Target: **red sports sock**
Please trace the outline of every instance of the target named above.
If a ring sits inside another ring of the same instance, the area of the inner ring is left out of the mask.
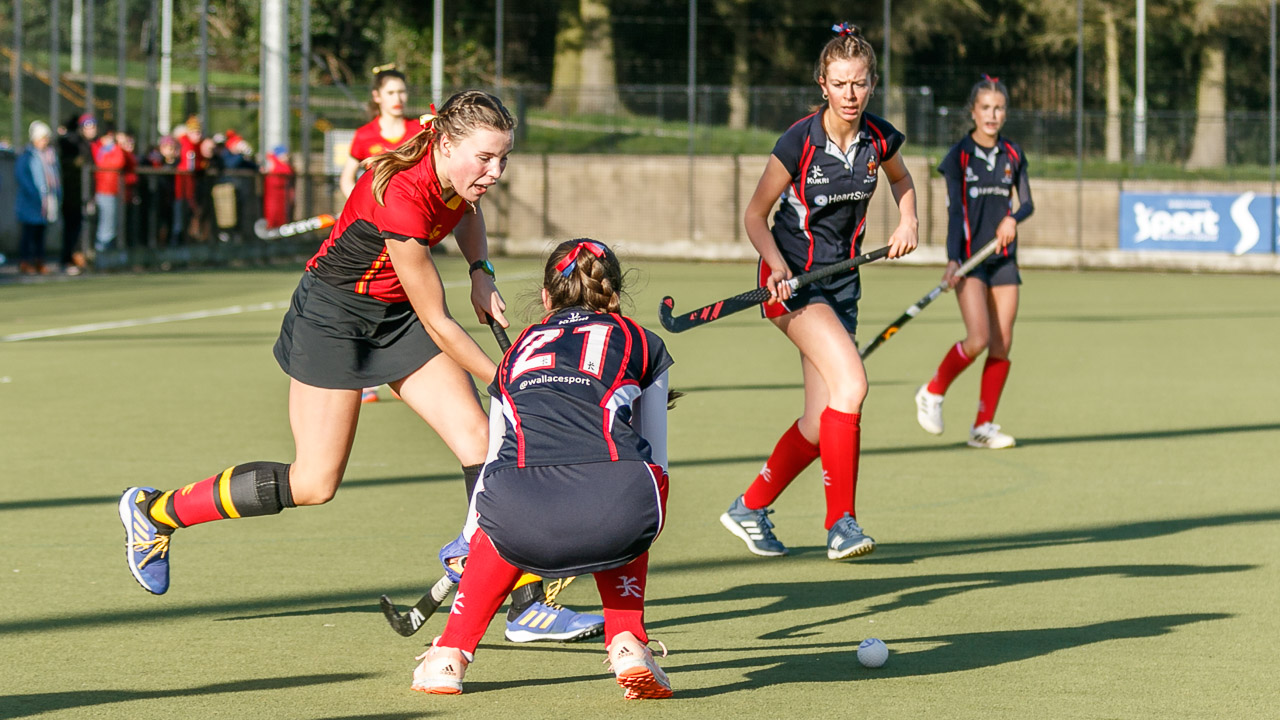
[[[977,416],[974,422],[974,427],[993,420],[1003,390],[1009,373],[1011,362],[1007,359],[999,359],[988,357],[984,366],[981,382],[980,399]]]
[[[470,543],[470,553],[444,630],[438,645],[474,653],[496,612],[514,587],[523,572],[500,557],[486,533],[480,528],[473,536]]]
[[[860,448],[860,415],[841,412],[828,407],[822,413],[820,423],[820,443],[827,511],[825,526],[828,530],[846,513],[856,516],[855,499]]]
[[[945,356],[927,387],[928,392],[939,395],[944,395],[952,382],[972,363],[973,359],[965,355],[962,342],[957,342]]]
[[[794,479],[819,456],[819,446],[809,442],[798,429],[798,419],[779,439],[772,453],[758,475],[744,495],[744,503],[747,508],[758,509],[767,507],[773,503]]]
[[[626,565],[618,568],[593,573],[602,600],[605,623],[605,646],[609,645],[617,634],[626,631],[632,632],[641,643],[648,643],[648,638],[644,625],[644,596],[647,577],[648,553],[646,552]]]

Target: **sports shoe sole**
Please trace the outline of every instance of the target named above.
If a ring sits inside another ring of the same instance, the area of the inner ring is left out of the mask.
[[[843,551],[837,551],[829,549],[827,553],[828,559],[837,560],[868,555],[874,551],[875,547],[875,542],[867,538],[867,540]]]
[[[603,635],[604,629],[602,624],[571,632],[559,633],[542,633],[525,630],[512,631],[507,629],[503,635],[509,642],[524,643],[542,641],[558,641],[568,643],[576,642]]]
[[[732,519],[728,513],[723,513],[720,517],[721,524],[728,530],[743,541],[747,546],[750,552],[758,556],[773,557],[786,555],[788,551],[776,552],[767,551],[757,548],[753,541],[747,533],[740,525]]]
[[[617,683],[626,690],[625,699],[665,699],[673,696],[672,689],[660,683],[650,670],[641,666],[624,671],[616,677]]]
[[[1016,447],[1016,441],[1005,445],[993,445],[972,439],[967,442],[967,446],[983,449],[1007,449]]]
[[[450,684],[440,685],[436,685],[421,687],[415,685],[410,689],[427,694],[446,695],[456,695],[462,693],[461,682],[455,686]]]
[[[132,556],[132,548],[137,540],[134,531],[132,514],[134,503],[130,500],[135,493],[127,491],[121,497],[118,506],[120,519],[124,527],[126,535],[126,562],[135,581],[145,590],[153,594],[157,594],[142,578],[139,571],[135,567]]]

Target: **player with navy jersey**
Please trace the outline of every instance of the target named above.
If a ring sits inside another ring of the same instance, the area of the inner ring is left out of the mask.
[[[490,389],[490,444],[486,464],[472,501],[472,514],[463,536],[469,540],[469,555],[445,630],[424,655],[414,674],[413,689],[434,694],[460,694],[463,676],[492,617],[523,571],[560,579],[592,572],[604,606],[606,647],[616,678],[630,699],[670,697],[670,683],[651,655],[643,619],[649,548],[663,527],[667,491],[666,450],[667,371],[672,362],[660,337],[618,312],[624,279],[615,254],[603,243],[581,238],[559,244],[546,263],[541,297],[546,314],[541,322],[525,330],[504,357]]]
[[[823,48],[813,74],[827,102],[816,112],[798,121],[779,139],[745,213],[745,228],[760,257],[760,284],[769,288],[771,298],[762,311],[800,350],[805,397],[803,414],[783,435],[753,483],[720,518],[723,525],[743,540],[752,553],[769,556],[785,555],[788,549],[773,535],[769,508],[793,479],[820,456],[825,487],[828,558],[842,559],[871,553],[875,544],[856,520],[855,497],[860,449],[861,408],[867,392],[867,378],[854,340],[861,287],[858,269],[793,290],[785,282],[794,275],[861,254],[869,204],[883,174],[898,206],[900,220],[889,241],[891,259],[912,252],[918,243],[914,184],[900,153],[904,136],[884,120],[865,111],[877,81],[875,52],[858,29],[845,23],[832,28],[839,34]],[[782,199],[771,229],[767,215],[780,195]]]
[[[993,421],[1010,368],[1009,356],[1018,306],[1021,280],[1016,257],[1017,224],[1030,217],[1034,210],[1025,153],[1015,142],[1000,134],[1007,115],[1008,89],[999,79],[985,76],[973,86],[967,105],[975,127],[952,147],[937,169],[946,178],[948,190],[948,263],[943,278],[955,289],[967,335],[947,352],[931,381],[917,390],[916,399],[918,424],[930,434],[943,433],[942,401],[952,381],[986,349],[977,414],[970,432],[969,446],[1001,450],[1017,443]],[[963,278],[954,277],[959,265],[995,237],[998,251]],[[1013,205],[1014,194],[1019,202],[1015,212]]]

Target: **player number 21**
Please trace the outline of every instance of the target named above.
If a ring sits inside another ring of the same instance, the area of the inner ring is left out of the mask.
[[[562,327],[531,332],[518,347],[515,361],[512,365],[511,381],[529,371],[554,368],[556,364],[556,354],[552,352],[537,354],[537,351],[561,337],[565,333]],[[578,365],[578,371],[601,379],[604,357],[608,347],[608,339],[612,328],[608,325],[596,323],[577,327],[573,330],[574,334],[583,336],[583,343]]]

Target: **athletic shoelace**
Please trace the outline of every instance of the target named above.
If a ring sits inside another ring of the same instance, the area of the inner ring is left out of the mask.
[[[563,609],[562,605],[556,603],[556,599],[563,590],[577,578],[576,577],[563,578],[557,579],[549,583],[545,591],[545,595],[544,604],[545,604],[557,610]]]
[[[137,564],[139,569],[144,567],[154,558],[158,555],[160,559],[167,555],[170,535],[166,534],[158,534],[154,539],[146,541],[137,541],[133,543],[133,550],[139,552],[150,549],[146,556]]]

